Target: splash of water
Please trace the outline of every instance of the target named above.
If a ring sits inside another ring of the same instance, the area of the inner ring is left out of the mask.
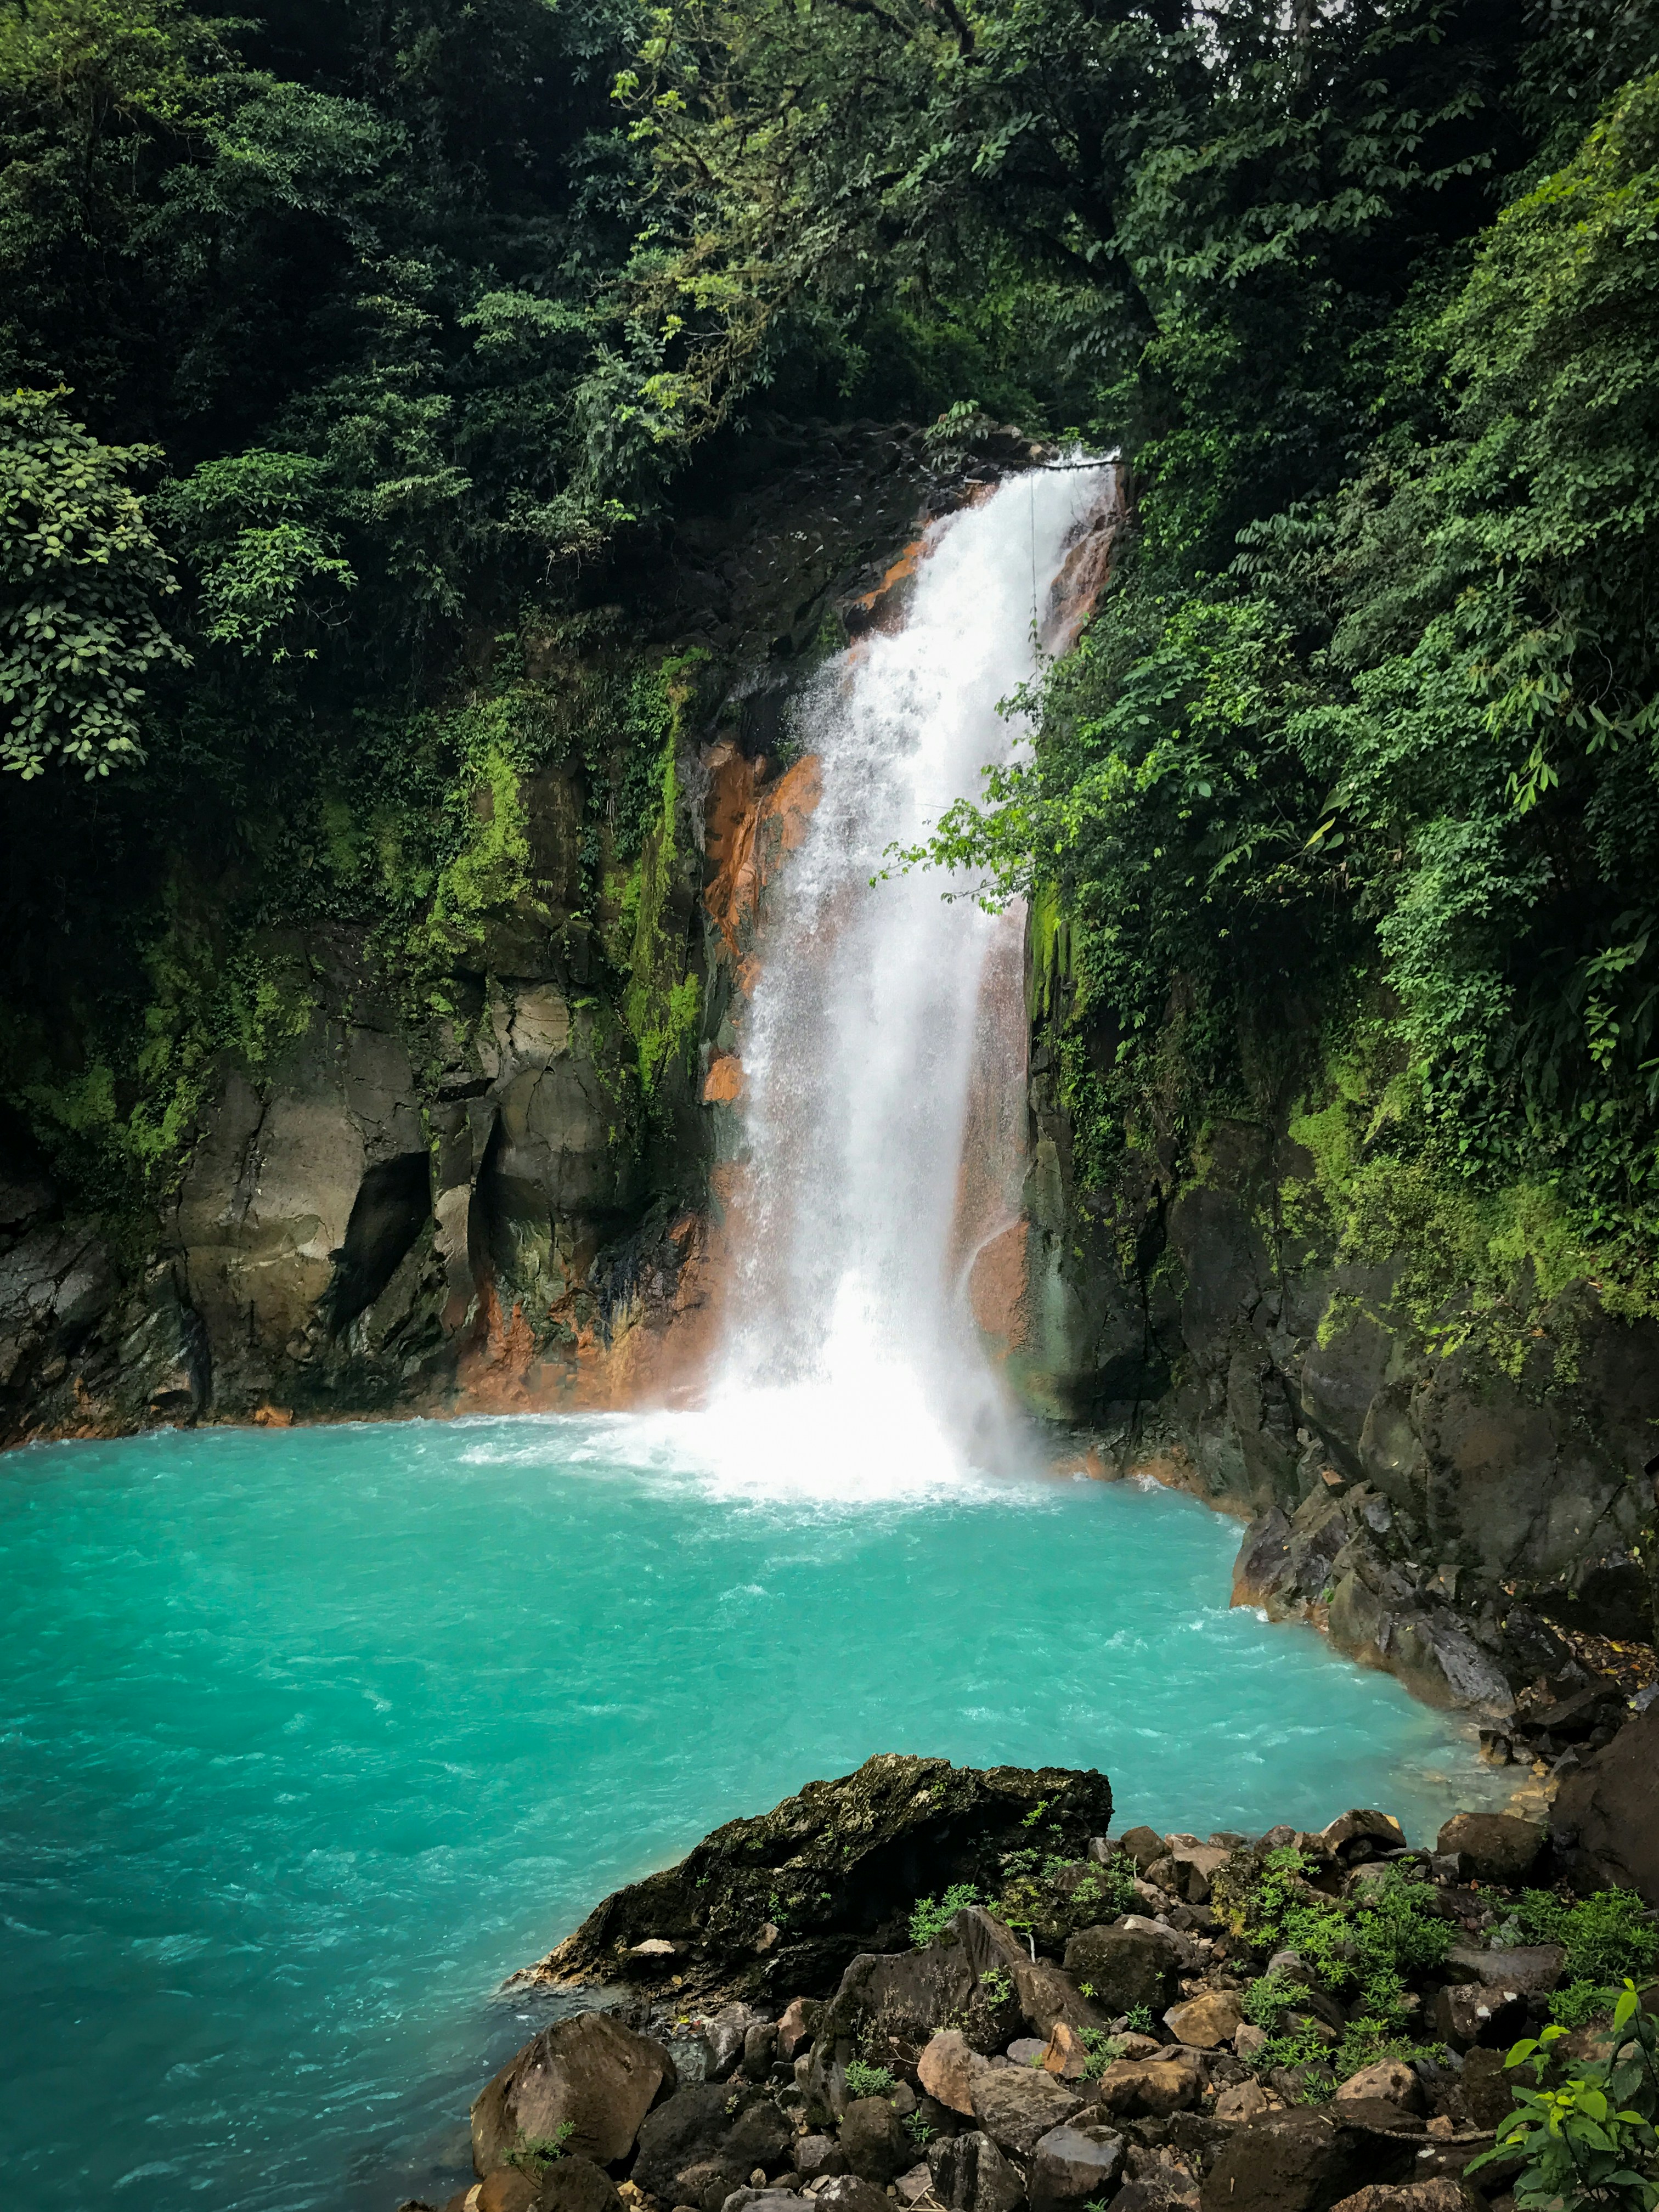
[[[796,733],[820,761],[822,795],[805,843],[793,856],[763,921],[760,974],[742,1035],[749,1159],[727,1353],[714,1407],[735,1450],[765,1439],[806,1487],[924,1488],[969,1466],[997,1468],[1020,1458],[1015,1420],[974,1336],[962,1291],[973,1250],[1011,1218],[1024,1133],[1024,1024],[1006,1012],[1019,977],[1018,917],[989,918],[968,897],[947,900],[938,872],[884,877],[884,855],[923,837],[953,800],[976,793],[984,766],[1007,758],[1020,733],[998,708],[1036,668],[1040,630],[1051,643],[1066,634],[1085,524],[1113,495],[1114,472],[1107,466],[1022,476],[932,530],[902,629],[861,640],[828,667],[803,705]]]

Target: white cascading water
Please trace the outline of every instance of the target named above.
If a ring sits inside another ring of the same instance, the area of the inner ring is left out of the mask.
[[[1024,1129],[1024,1028],[1002,1003],[1019,992],[1018,916],[990,917],[932,869],[884,876],[890,848],[921,840],[954,799],[977,794],[984,766],[1007,757],[1021,733],[997,708],[1036,668],[1037,622],[1080,525],[1110,492],[1113,472],[1107,466],[1033,471],[932,530],[902,630],[867,635],[830,665],[802,706],[794,734],[821,762],[822,796],[805,839],[768,892],[757,981],[739,1036],[749,1151],[724,1367],[713,1397],[729,1471],[787,1463],[805,1486],[924,1487],[969,1468],[999,1468],[1017,1456],[1017,1425],[968,1320],[963,1285],[975,1247],[1012,1216],[1020,1161],[982,1162],[964,1182],[963,1140],[972,1103],[976,1131]]]

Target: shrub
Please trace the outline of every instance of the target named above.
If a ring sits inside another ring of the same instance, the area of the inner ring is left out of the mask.
[[[888,2068],[871,2064],[855,2057],[847,2063],[845,2080],[848,2095],[854,2100],[889,2094],[895,2087],[895,2078]]]
[[[944,1931],[957,1912],[981,1902],[979,1892],[970,1884],[962,1883],[951,1886],[938,1900],[931,1898],[918,1899],[909,1918],[909,1933],[912,1944],[921,1947],[931,1942]]]

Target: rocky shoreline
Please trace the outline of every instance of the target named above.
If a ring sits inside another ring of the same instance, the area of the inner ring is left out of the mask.
[[[1429,1850],[1413,1849],[1387,1813],[1356,1808],[1316,1832],[1163,1834],[1140,1825],[1114,1832],[1110,1784],[1097,1771],[956,1769],[943,1760],[888,1755],[711,1834],[680,1863],[608,1897],[551,1954],[508,1984],[592,1994],[592,2005],[544,2027],[481,2091],[471,2110],[475,2185],[453,2195],[441,2212],[1509,2212],[1525,2160],[1493,2154],[1519,2079],[1504,2063],[1515,2039],[1559,2025],[1553,2068],[1592,2067],[1608,2057],[1611,1994],[1627,1976],[1645,1987],[1659,1966],[1654,1772],[1659,1769],[1659,1712],[1644,1713],[1583,1765],[1569,1824],[1460,1812]]]

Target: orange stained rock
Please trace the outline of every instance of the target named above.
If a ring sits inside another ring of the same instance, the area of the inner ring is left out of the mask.
[[[785,854],[799,848],[821,795],[820,766],[816,756],[805,756],[771,787],[757,792],[754,765],[724,744],[711,754],[710,828],[706,833],[706,849],[714,870],[704,894],[706,908],[742,978],[742,966],[750,957],[763,894]]]
[[[1012,1224],[982,1246],[974,1259],[969,1279],[968,1295],[974,1320],[981,1333],[1006,1354],[1024,1346],[1030,1333],[1029,1306],[1028,1224],[1022,1220]]]
[[[705,1103],[733,1103],[742,1094],[744,1088],[744,1073],[741,1062],[735,1054],[723,1054],[713,1060],[709,1067],[702,1091],[702,1099]]]

